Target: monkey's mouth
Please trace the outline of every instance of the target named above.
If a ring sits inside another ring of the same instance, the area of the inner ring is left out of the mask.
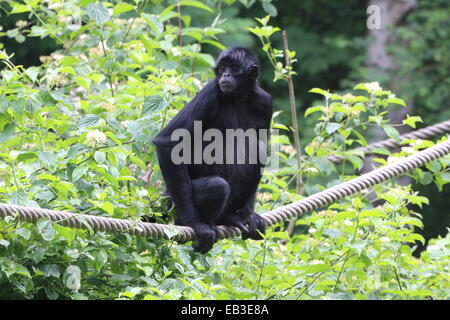
[[[234,85],[232,83],[228,82],[223,82],[219,84],[220,88],[223,92],[229,92],[233,91],[234,87]]]

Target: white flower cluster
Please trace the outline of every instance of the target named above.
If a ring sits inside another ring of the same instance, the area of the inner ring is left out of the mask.
[[[379,82],[370,82],[372,83],[367,83],[365,84],[368,90],[371,91],[378,91],[382,90],[381,86],[380,86]]]
[[[86,140],[88,144],[93,145],[97,143],[98,144],[102,144],[106,143],[107,139],[107,136],[102,132],[96,129],[96,130],[91,131],[86,134]]]

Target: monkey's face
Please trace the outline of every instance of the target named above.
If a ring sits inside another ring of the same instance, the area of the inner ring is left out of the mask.
[[[217,71],[218,83],[221,91],[226,94],[233,93],[235,90],[239,81],[240,71],[238,65],[233,65],[223,64],[218,67]]]
[[[249,68],[245,65],[247,64],[243,62],[240,63],[232,61],[221,61],[216,68],[216,74],[219,87],[221,91],[225,94],[229,95],[234,94],[238,94],[248,89],[249,86],[256,81],[259,71],[258,65],[255,63],[251,63]]]

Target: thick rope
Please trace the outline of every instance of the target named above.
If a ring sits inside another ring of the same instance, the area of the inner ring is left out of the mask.
[[[410,139],[429,139],[450,132],[450,120],[448,120],[421,129],[404,134],[400,136],[400,143],[392,139],[388,139],[374,143],[370,144],[365,147],[359,147],[352,150],[361,150],[366,156],[372,154],[372,150],[379,148],[385,148],[389,150],[400,148],[403,144],[401,142]],[[344,160],[344,156],[337,156],[333,155],[326,158],[328,160],[335,163],[339,163]]]
[[[450,153],[450,139],[441,143],[383,167],[377,169],[358,177],[298,201],[279,208],[271,212],[262,215],[266,221],[268,226],[272,226],[305,213],[330,204],[347,196],[358,193],[363,190],[415,169]],[[63,226],[74,228],[81,228],[86,229],[91,228],[95,231],[118,232],[125,232],[130,234],[144,237],[168,239],[170,234],[176,230],[177,234],[172,239],[183,242],[196,239],[195,231],[189,227],[150,223],[103,217],[36,208],[5,204],[0,204],[0,217],[14,216],[17,212],[17,218],[22,221],[35,222],[42,218],[46,218]],[[221,239],[241,236],[240,230],[234,227],[218,226],[218,236]]]

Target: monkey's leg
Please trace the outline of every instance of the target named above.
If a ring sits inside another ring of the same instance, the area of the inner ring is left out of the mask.
[[[229,184],[223,178],[216,176],[211,176],[209,177],[203,177],[192,180],[192,184],[194,200],[194,204],[205,222],[209,224],[215,224],[222,214],[225,208],[230,192]]]

